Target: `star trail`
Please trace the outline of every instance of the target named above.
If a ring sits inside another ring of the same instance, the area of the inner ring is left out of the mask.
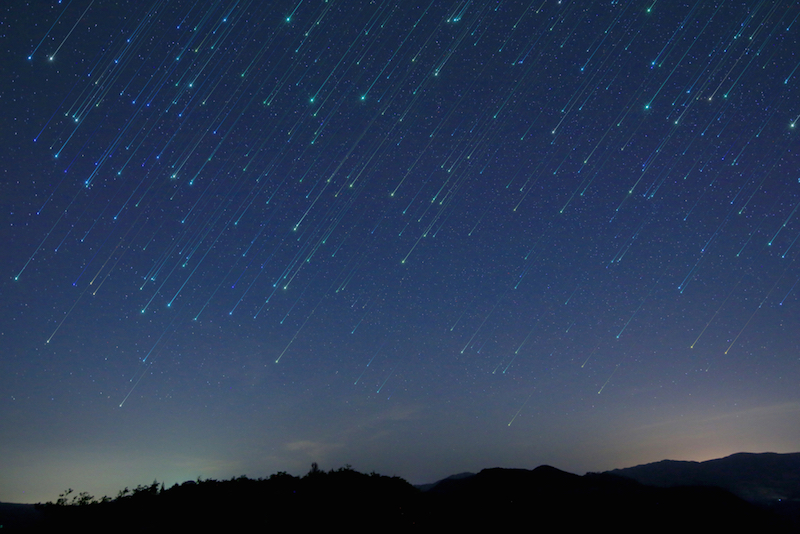
[[[2,14],[3,277],[0,453],[13,467],[0,474],[1,501],[51,500],[67,486],[107,495],[140,482],[306,471],[312,461],[402,476],[416,483],[490,466],[533,467],[545,462],[574,472],[622,467],[665,458],[700,460],[744,450],[794,452],[800,439],[799,253],[800,6],[797,2],[759,1],[352,1],[156,0],[148,2],[73,0],[6,5]]]

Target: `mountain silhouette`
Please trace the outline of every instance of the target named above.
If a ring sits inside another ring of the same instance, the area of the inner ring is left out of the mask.
[[[703,486],[681,487],[657,487],[644,485],[630,478],[608,473],[591,473],[581,476],[565,472],[550,466],[541,466],[533,470],[515,469],[486,469],[473,476],[456,479],[443,479],[424,493],[433,497],[429,503],[437,513],[431,519],[440,522],[438,528],[491,529],[505,528],[519,529],[520,522],[535,529],[574,531],[609,526],[616,532],[723,531],[788,531],[789,524],[768,511],[746,501],[723,489]]]
[[[628,468],[611,470],[607,473],[627,477],[643,484],[664,488],[684,486],[711,486],[725,489],[743,500],[774,512],[790,521],[800,532],[800,453],[779,454],[775,453],[738,453],[722,458],[700,462],[667,460]]]
[[[349,531],[429,532],[522,530],[577,531],[607,527],[616,532],[715,532],[719,531],[796,532],[796,518],[789,507],[776,507],[775,502],[797,503],[797,455],[758,455],[742,454],[708,462],[660,462],[611,472],[576,475],[545,465],[532,470],[495,468],[455,475],[431,484],[414,487],[402,478],[360,473],[349,467],[324,472],[315,465],[303,478],[281,473],[257,480],[241,477],[223,481],[211,480],[189,481],[166,489],[157,482],[98,501],[87,494],[65,493],[57,503],[34,505],[0,505],[0,524],[6,532],[45,532],[74,529],[81,532],[216,531],[314,530],[341,527]]]

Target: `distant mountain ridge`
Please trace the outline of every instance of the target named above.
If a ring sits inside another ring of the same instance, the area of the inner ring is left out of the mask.
[[[606,473],[627,477],[647,485],[664,488],[671,488],[685,486],[705,486],[722,488],[744,500],[772,510],[784,517],[790,518],[795,526],[800,530],[800,453],[738,453],[722,458],[701,462],[666,460],[627,468],[611,470]]]
[[[781,454],[777,453],[737,453],[727,457],[700,462],[667,460],[625,468],[612,470],[607,473],[628,477],[644,484],[660,487],[669,487],[693,485],[701,485],[721,487],[750,502],[762,502],[800,498],[800,453]]]
[[[455,474],[444,479],[431,483],[415,485],[415,487],[421,491],[425,492],[430,490],[439,484],[445,481],[450,480],[456,480],[473,477],[476,473],[468,472],[461,473]]]

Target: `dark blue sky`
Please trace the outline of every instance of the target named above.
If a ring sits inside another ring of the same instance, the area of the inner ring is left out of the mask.
[[[68,2],[13,2],[0,13],[2,224],[0,336],[0,501],[50,501],[68,487],[102,496],[141,483],[305,472],[314,460],[327,469],[345,465],[425,483],[454,473],[494,466],[531,468],[544,463],[579,473],[671,458],[697,461],[740,451],[796,452],[800,438],[799,292],[800,178],[796,122],[800,119],[800,9],[796,2],[532,1],[187,1],[121,2],[75,0]]]

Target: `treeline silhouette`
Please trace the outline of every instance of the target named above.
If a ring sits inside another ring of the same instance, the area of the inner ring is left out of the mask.
[[[326,472],[314,465],[304,477],[295,477],[282,471],[267,478],[253,479],[243,476],[226,480],[205,480],[189,481],[167,488],[155,481],[151,485],[122,490],[116,498],[95,499],[86,493],[73,496],[69,489],[56,502],[37,505],[44,515],[39,529],[76,528],[81,532],[104,532],[185,531],[196,529],[201,532],[263,531],[276,528],[303,528],[328,527],[335,524],[366,525],[394,525],[410,529],[419,513],[419,491],[402,478],[359,473],[348,466]]]
[[[196,480],[166,488],[158,482],[130,490],[124,489],[114,498],[97,499],[85,493],[64,492],[57,501],[38,506],[42,518],[34,528],[38,531],[53,531],[73,528],[81,532],[104,532],[235,531],[260,532],[276,529],[298,529],[305,531],[343,527],[350,531],[474,531],[506,529],[520,530],[569,531],[606,526],[618,532],[717,531],[727,530],[771,532],[788,531],[788,525],[772,514],[716,487],[655,488],[612,474],[573,475],[545,465],[531,471],[522,469],[486,469],[477,474],[446,479],[422,491],[401,478],[359,473],[349,466],[325,472],[314,464],[308,473],[300,478],[281,472],[262,479]]]

